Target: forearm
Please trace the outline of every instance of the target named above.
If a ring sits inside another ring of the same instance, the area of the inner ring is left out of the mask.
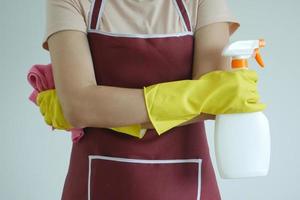
[[[109,86],[101,85],[94,85],[82,89],[78,93],[74,99],[73,108],[73,113],[72,114],[76,116],[75,121],[76,125],[82,127],[112,127],[125,126],[135,124],[139,124],[146,123],[150,122],[148,116],[146,108],[142,89],[137,89],[118,87]]]
[[[154,128],[148,116],[147,112],[143,93],[143,89],[138,89],[126,88],[107,86],[101,86],[91,86],[81,90],[77,96],[77,102],[73,109],[74,110],[73,115],[76,115],[76,125],[80,127],[112,127],[125,126],[135,124],[141,124],[143,128],[151,129]],[[202,114],[195,118],[178,126],[183,126],[187,124],[198,122],[199,120],[212,119],[214,116]]]

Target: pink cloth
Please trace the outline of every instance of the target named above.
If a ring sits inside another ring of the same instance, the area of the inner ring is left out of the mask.
[[[55,89],[55,87],[52,70],[52,64],[50,63],[48,64],[36,64],[31,67],[27,75],[27,79],[28,81],[34,89],[30,95],[28,99],[37,105],[36,99],[39,92],[50,89]],[[84,134],[84,132],[82,128],[73,128],[69,131],[71,131],[71,138],[73,142],[78,142],[80,139]],[[52,125],[52,131],[55,129]]]

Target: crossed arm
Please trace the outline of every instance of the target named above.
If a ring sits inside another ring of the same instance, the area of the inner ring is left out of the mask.
[[[67,120],[75,127],[112,127],[125,126],[133,124],[142,124],[143,127],[149,129],[153,127],[147,113],[143,93],[143,89],[137,89],[116,87],[101,85],[97,85],[94,72],[92,59],[88,41],[85,33],[78,31],[67,30],[57,32],[51,35],[48,40],[49,50],[53,69],[53,73],[57,94],[61,104],[63,112]],[[230,63],[228,58],[221,56],[221,51],[228,42],[230,37],[228,23],[226,22],[220,22],[207,25],[198,29],[195,33],[195,38],[193,68],[193,79],[197,79],[202,75],[213,70],[224,70],[229,69]],[[214,119],[213,115],[201,114],[193,119],[182,124],[180,126],[196,122],[200,120]]]

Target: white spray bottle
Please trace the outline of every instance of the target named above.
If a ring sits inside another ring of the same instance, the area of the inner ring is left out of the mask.
[[[265,115],[261,112],[253,112],[251,113],[225,114],[217,115],[215,121],[215,138],[214,136],[216,158],[218,170],[221,177],[225,179],[243,178],[259,176],[266,176],[269,170],[270,156],[270,139],[269,122]],[[224,49],[222,53],[223,56],[228,56],[232,57],[232,62],[231,64],[232,70],[248,70],[248,59],[254,55],[256,60],[261,67],[265,67],[259,53],[259,48],[264,47],[266,42],[262,39],[258,40],[245,40],[237,41],[227,45]]]

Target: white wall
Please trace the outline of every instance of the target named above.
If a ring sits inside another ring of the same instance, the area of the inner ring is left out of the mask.
[[[1,110],[0,121],[1,125],[0,140],[0,199],[9,200],[29,199],[34,200],[59,200],[68,166],[71,147],[70,135],[62,131],[53,131],[43,122],[38,109],[28,99],[31,89],[26,79],[26,75],[32,64],[40,63],[45,64],[50,62],[49,54],[41,46],[45,23],[45,1],[0,0],[0,66]],[[272,137],[272,152],[270,174],[266,177],[236,180],[222,180],[216,171],[223,200],[293,200],[300,199],[299,187],[300,175],[300,167],[299,148],[300,134],[297,127],[300,113],[299,105],[300,99],[299,89],[300,83],[299,79],[300,73],[298,57],[300,42],[300,16],[299,12],[300,2],[295,0],[279,1],[264,0],[238,1],[228,0],[231,10],[241,21],[241,28],[232,36],[231,40],[253,39],[264,38],[266,42],[266,47],[261,52],[266,65],[266,69],[260,70],[255,62],[251,61],[252,68],[257,69],[260,77],[259,88],[263,101],[269,106],[265,112],[270,121]],[[215,166],[215,161],[213,143],[213,122],[206,122],[212,157]]]

